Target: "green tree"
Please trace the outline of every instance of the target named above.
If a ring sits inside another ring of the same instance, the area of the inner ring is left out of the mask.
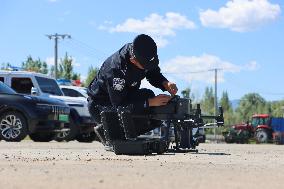
[[[9,69],[11,66],[12,65],[8,62],[5,63],[4,61],[1,65],[1,68],[0,69],[3,70],[9,70]]]
[[[187,88],[181,91],[181,93],[183,98],[189,98],[190,94],[190,88]]]
[[[73,58],[66,53],[63,59],[60,59],[60,63],[58,65],[57,74],[57,78],[62,78],[72,80],[76,80],[80,79],[80,74],[73,72]],[[55,66],[51,66],[50,71],[50,75],[53,77],[55,77]]]
[[[205,92],[205,93],[202,100],[201,101],[201,105],[202,111],[208,114],[212,114],[213,115],[215,111],[214,104],[214,95],[212,87],[206,87]]]
[[[72,78],[70,79],[75,80],[80,80],[81,75],[77,73],[73,73]]]
[[[92,67],[94,66],[90,66],[88,70],[88,74],[87,78],[85,82],[85,86],[88,86],[94,78],[98,72],[99,69],[97,68]]]
[[[195,100],[195,96],[194,95],[189,87],[185,88],[185,89],[181,91],[181,94],[183,98],[190,98],[193,102]]]
[[[48,66],[46,62],[43,62],[42,65],[41,73],[46,74],[48,74]]]
[[[265,99],[258,94],[256,93],[250,93],[243,96],[240,101],[241,101],[239,106],[236,110],[237,116],[237,121],[239,122],[243,121],[244,122],[250,120],[252,115],[254,114],[269,113],[270,113],[270,108]]]
[[[225,125],[228,126],[235,124],[236,118],[234,114],[234,112],[232,106],[232,105],[229,99],[228,92],[226,91],[225,90],[222,94],[220,101],[220,107],[221,105],[223,109],[224,121]]]
[[[71,81],[73,74],[73,66],[72,64],[73,60],[71,56],[70,58],[66,52],[65,55],[64,59],[61,59],[60,68],[59,67],[60,76],[66,79],[70,79]],[[59,79],[59,76],[58,77]]]
[[[270,105],[271,115],[275,117],[284,117],[284,100],[281,101],[273,102],[270,103]]]
[[[48,73],[47,63],[45,61],[41,61],[39,57],[37,60],[35,60],[30,56],[28,56],[26,61],[22,62],[22,69],[26,71],[30,71],[35,72],[46,74]]]
[[[51,77],[55,77],[55,66],[51,66],[50,69],[49,74]]]

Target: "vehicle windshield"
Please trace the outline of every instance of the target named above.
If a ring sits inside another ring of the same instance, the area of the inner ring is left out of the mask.
[[[42,92],[52,94],[52,95],[63,96],[63,94],[58,85],[56,81],[55,80],[43,77],[41,77],[35,76],[36,79]]]
[[[88,96],[87,93],[87,88],[81,88],[80,91],[82,91],[80,92],[84,94],[84,96]]]
[[[0,93],[11,94],[17,94],[15,91],[2,82],[0,80]]]
[[[252,125],[254,128],[258,126],[259,125],[267,125],[269,120],[269,118],[268,117],[264,118],[260,117],[254,117],[256,118],[252,118]]]

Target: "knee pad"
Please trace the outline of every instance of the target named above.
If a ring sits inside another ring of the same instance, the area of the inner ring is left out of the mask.
[[[132,114],[131,107],[119,107],[118,110],[118,112],[120,123],[124,130],[125,138],[131,140],[136,138],[137,136],[137,135],[134,123],[132,116]]]
[[[96,105],[91,101],[89,101],[88,104],[88,109],[91,117],[97,125],[101,123],[101,117],[100,115],[101,111],[101,107],[100,105]]]
[[[124,139],[124,134],[123,129],[120,124],[118,115],[116,110],[110,107],[111,108],[104,108],[100,115],[101,115],[101,122],[102,122],[105,133],[106,140],[107,140],[111,141]]]

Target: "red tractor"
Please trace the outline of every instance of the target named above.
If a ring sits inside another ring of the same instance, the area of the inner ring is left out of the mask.
[[[252,118],[251,123],[247,122],[242,124],[233,125],[228,132],[224,133],[225,141],[228,143],[247,143],[249,139],[255,137],[256,141],[259,143],[265,143],[270,142],[277,139],[275,142],[280,142],[282,141],[277,141],[283,138],[282,137],[284,132],[284,118],[274,118],[269,116],[271,115],[267,114],[256,114],[252,116]]]
[[[272,136],[273,130],[271,126],[271,122],[273,118],[269,117],[271,116],[267,114],[257,114],[252,116],[251,126],[253,127],[255,132],[254,135],[258,143],[266,143],[272,140]]]
[[[225,142],[228,143],[248,143],[248,140],[254,136],[254,128],[247,122],[248,123],[243,123],[234,125],[230,127],[228,131],[224,132],[223,133],[223,134],[225,138]]]

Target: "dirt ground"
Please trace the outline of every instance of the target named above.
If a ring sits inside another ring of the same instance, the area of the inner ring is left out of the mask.
[[[284,188],[284,146],[274,145],[209,144],[201,144],[198,148],[200,153],[167,153],[163,155],[139,156],[117,156],[111,152],[106,152],[100,143],[96,142],[90,144],[74,142],[64,143],[53,142],[45,143],[37,143],[30,141],[25,141],[18,143],[14,143],[0,142],[0,189],[17,189],[23,188],[31,189],[35,188],[46,189],[62,189],[89,189],[96,188],[100,189],[145,188],[162,189],[173,188],[202,189],[214,188],[219,189],[227,189],[246,188],[253,189]]]

